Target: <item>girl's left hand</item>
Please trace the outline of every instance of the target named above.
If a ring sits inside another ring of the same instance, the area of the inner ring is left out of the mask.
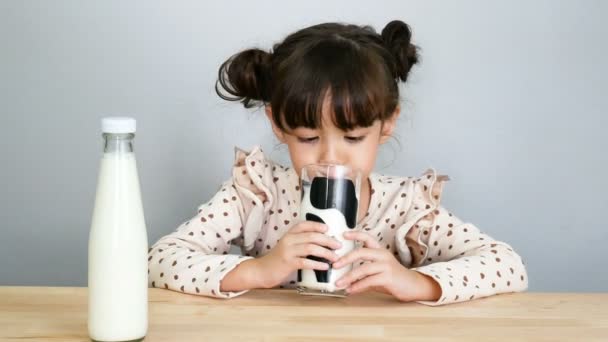
[[[418,272],[407,269],[397,260],[391,252],[381,247],[373,237],[363,232],[345,232],[344,237],[348,240],[354,240],[363,242],[363,246],[345,255],[332,264],[333,268],[340,268],[360,260],[368,262],[350,271],[336,282],[337,288],[345,288],[347,293],[352,294],[360,293],[369,290],[379,291],[393,296],[402,301],[425,300],[437,300],[441,294],[441,290],[438,284],[431,278]]]

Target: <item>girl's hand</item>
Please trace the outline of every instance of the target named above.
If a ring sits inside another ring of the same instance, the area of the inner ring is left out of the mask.
[[[341,248],[341,243],[335,239],[324,234],[327,230],[327,226],[318,222],[304,221],[295,225],[281,238],[276,246],[267,254],[257,260],[257,271],[258,283],[265,288],[270,288],[275,287],[281,284],[295,271],[302,269],[328,270],[328,263],[317,261],[306,258],[308,255],[326,259],[331,263],[337,260],[338,256],[333,250]]]
[[[347,293],[352,294],[360,293],[369,290],[379,291],[393,296],[402,301],[427,300],[438,300],[441,295],[441,288],[432,278],[406,268],[396,259],[392,253],[381,247],[373,237],[363,232],[345,232],[344,237],[348,240],[354,240],[363,242],[363,246],[345,255],[332,265],[335,269],[360,260],[369,261],[349,272],[337,281],[337,287],[346,289]]]

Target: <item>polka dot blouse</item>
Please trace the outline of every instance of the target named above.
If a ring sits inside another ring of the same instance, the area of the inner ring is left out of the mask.
[[[149,249],[149,286],[220,298],[231,298],[247,292],[220,292],[220,283],[225,275],[245,260],[265,255],[276,245],[278,240],[299,220],[300,185],[296,170],[276,164],[267,158],[257,145],[250,153],[237,148],[231,178],[223,184],[210,201],[200,206],[196,215],[179,226],[176,231],[161,238]],[[449,178],[437,174],[432,168],[418,177],[395,177],[372,173],[369,177],[371,185],[371,197],[368,211],[355,228],[371,235],[385,248],[393,253],[404,266],[434,278],[441,285],[442,295],[437,302],[420,302],[429,305],[438,305],[470,300],[500,293],[526,290],[528,283],[526,271],[519,255],[506,243],[495,240],[470,223],[465,223],[440,205],[443,184]],[[295,288],[297,273],[293,273],[280,287]],[[232,245],[240,247],[242,255],[228,254]]]

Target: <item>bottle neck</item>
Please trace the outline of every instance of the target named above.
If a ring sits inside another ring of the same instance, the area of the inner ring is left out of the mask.
[[[104,143],[104,153],[133,153],[133,139],[136,135],[132,133],[124,133],[119,134],[113,133],[103,133]]]

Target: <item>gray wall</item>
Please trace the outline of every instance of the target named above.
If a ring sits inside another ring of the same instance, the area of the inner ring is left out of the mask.
[[[399,0],[369,6],[369,1],[303,1],[281,7],[277,1],[240,1],[236,2],[0,1],[0,115],[2,156],[0,206],[0,285],[86,285],[87,242],[101,150],[100,117],[126,113],[139,119],[136,148],[150,243],[173,230],[211,196],[229,175],[235,145],[248,148],[258,142],[277,161],[289,163],[286,147],[277,147],[263,113],[247,111],[236,104],[222,102],[212,91],[218,66],[231,54],[249,46],[268,48],[293,30],[322,21],[340,21],[374,25],[379,31],[390,19],[401,18],[413,26],[415,42],[422,47],[423,62],[403,90],[403,117],[397,132],[400,145],[394,142],[384,147],[375,170],[386,174],[417,175],[431,166],[453,177],[445,191],[445,206],[493,236],[511,243],[526,260],[532,291],[607,291],[608,285],[604,245],[608,242],[607,223],[608,159],[603,147],[607,121],[608,1],[503,1],[411,2]]]

